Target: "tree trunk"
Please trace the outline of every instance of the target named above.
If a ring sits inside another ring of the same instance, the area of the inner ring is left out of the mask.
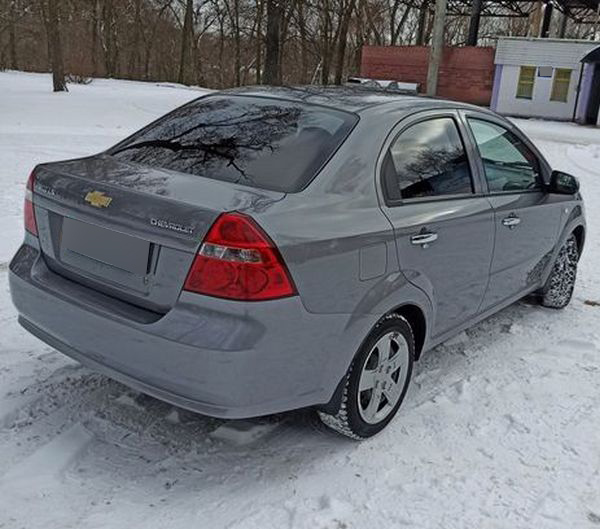
[[[365,13],[365,7],[364,0],[360,0],[356,7],[356,23],[354,28],[355,32],[356,46],[355,44],[353,64],[354,64],[354,72],[361,72],[362,68],[362,51],[365,44],[365,31],[364,27],[366,18]]]
[[[426,41],[426,30],[428,15],[428,0],[423,0],[423,1],[419,10],[419,15],[417,31],[416,38],[416,45],[421,46],[425,45]]]
[[[530,14],[529,19],[530,24],[528,36],[533,37],[539,37],[540,33],[543,6],[541,1],[536,1],[533,9]]]
[[[299,0],[297,3],[298,15],[298,23],[300,36],[301,50],[301,65],[300,80],[301,84],[307,83],[308,71],[308,44],[304,6],[303,0]]]
[[[280,41],[279,50],[279,58],[278,62],[279,66],[278,73],[278,79],[277,84],[282,84],[283,78],[283,70],[285,51],[285,44],[286,44],[290,20],[293,15],[293,4],[291,7],[288,5],[286,10],[286,4],[282,3],[280,20],[279,43]],[[291,5],[291,2],[287,3]]]
[[[569,15],[569,8],[565,5],[564,10],[561,19],[559,31],[559,38],[565,38],[565,37],[567,26]]]
[[[390,40],[390,45],[393,46],[396,44],[397,36],[395,31],[396,25],[396,19],[399,8],[399,0],[394,0],[393,4],[390,8],[389,22]]]
[[[134,79],[138,77],[140,68],[141,59],[140,54],[141,32],[143,31],[141,14],[142,4],[142,0],[135,0],[135,7],[133,23],[133,31],[132,48],[130,51],[128,70],[129,77]]]
[[[271,85],[275,85],[279,84],[280,74],[280,56],[279,52],[280,46],[280,31],[282,8],[280,0],[267,0],[267,17],[266,40],[266,48],[265,65],[263,79],[263,84]]]
[[[429,45],[432,39],[433,28],[435,19],[435,14],[428,12],[427,17],[427,22],[424,35],[424,45]],[[435,0],[434,4],[438,1]],[[434,9],[435,12],[435,6]]]
[[[548,38],[549,36],[551,20],[552,20],[553,6],[550,2],[544,4],[543,14],[542,21],[540,36],[543,38]],[[594,36],[596,32],[594,29]],[[600,4],[599,7],[600,10]]]
[[[396,26],[393,29],[391,37],[391,45],[394,46],[398,44],[398,39],[399,39],[405,24],[411,11],[411,6],[406,6],[406,7],[402,15],[400,20]]]
[[[321,83],[324,85],[328,85],[330,81],[331,55],[332,25],[331,19],[330,4],[328,0],[324,0],[321,4],[321,75]]]
[[[240,27],[239,4],[239,0],[234,0],[234,28],[235,50],[235,80],[236,86],[241,86],[241,36]]]
[[[483,5],[483,0],[473,0],[471,10],[468,33],[467,42],[467,46],[477,46],[479,30],[481,13]]]
[[[256,70],[256,84],[261,84],[262,72],[262,45],[263,41],[262,30],[263,8],[264,4],[262,0],[257,0],[257,5],[256,44],[255,66]]]
[[[98,52],[98,32],[99,18],[98,14],[100,9],[99,0],[95,0],[93,4],[92,10],[91,31],[91,55],[92,73],[92,77],[98,77],[98,60],[97,56]]]
[[[51,62],[53,78],[53,86],[54,92],[68,91],[65,79],[62,47],[60,33],[58,10],[58,2],[61,0],[48,0],[48,25],[47,29],[49,46],[51,53]]]
[[[339,85],[341,84],[344,70],[346,49],[349,25],[355,6],[355,0],[349,0],[348,4],[344,5],[342,3],[342,9],[339,32],[338,33],[338,41],[335,76],[335,84]]]
[[[192,57],[193,74],[194,82],[197,86],[204,86],[204,80],[202,68],[201,51],[202,41],[202,35],[197,36],[199,37],[194,36],[193,42]]]
[[[104,0],[102,11],[102,41],[104,53],[106,76],[110,78],[118,77],[118,51],[116,23],[114,0]]]
[[[219,19],[219,41],[218,54],[219,76],[219,87],[224,89],[225,85],[225,76],[224,69],[225,71],[224,60],[224,46],[225,40],[224,17],[220,16]]]
[[[8,21],[9,25],[9,48],[10,68],[14,70],[18,70],[18,63],[16,45],[16,33],[15,29],[16,9],[16,0],[9,0],[9,17]]]
[[[361,0],[361,10],[368,27],[370,31],[373,35],[374,40],[368,39],[371,43],[376,45],[381,46],[385,45],[384,38],[382,35],[381,29],[378,24],[374,22],[373,18],[369,4],[366,0]]]
[[[234,47],[234,82],[235,86],[241,86],[241,33],[240,29],[239,0],[224,0],[223,3],[232,30]]]
[[[188,75],[190,58],[193,33],[193,0],[187,0],[182,32],[181,49],[179,70],[178,77],[178,82],[182,84],[187,84],[189,77]]]

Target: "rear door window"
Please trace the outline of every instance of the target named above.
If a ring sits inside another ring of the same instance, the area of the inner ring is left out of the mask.
[[[390,148],[384,161],[384,181],[388,197],[392,200],[399,200],[469,194],[473,192],[473,187],[470,169],[464,146],[455,122],[451,117],[439,117],[416,123],[405,130],[399,135]]]
[[[284,192],[296,192],[304,188],[311,181],[348,135],[358,119],[354,114],[318,106],[271,98],[218,95],[199,99],[176,110],[112,149],[109,154],[121,161],[137,163],[255,187]]]

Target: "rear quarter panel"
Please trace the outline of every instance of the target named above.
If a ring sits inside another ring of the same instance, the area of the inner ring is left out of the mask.
[[[431,312],[430,302],[424,293],[407,281],[399,268],[394,236],[391,224],[380,209],[375,184],[376,163],[382,145],[396,119],[374,115],[367,117],[363,116],[352,134],[313,183],[301,193],[287,195],[285,199],[259,214],[254,216],[278,246],[290,271],[306,310],[311,313],[347,315],[347,323],[345,332],[351,334],[353,347],[340,356],[341,363],[334,368],[343,374],[360,344],[381,316],[403,304],[416,304],[428,316]]]
[[[363,116],[354,131],[311,185],[302,192],[288,195],[284,199],[263,212],[255,213],[254,217],[275,241],[286,262],[307,310],[317,313],[380,313],[380,304],[373,296],[372,291],[392,294],[391,284],[397,286],[406,282],[399,272],[392,227],[380,208],[375,185],[375,173],[377,158],[384,140],[391,128],[389,124],[368,116]]]

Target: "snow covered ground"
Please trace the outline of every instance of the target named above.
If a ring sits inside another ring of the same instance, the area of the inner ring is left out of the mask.
[[[88,154],[103,149],[155,117],[197,95],[197,91],[171,86],[99,80],[88,86],[71,86],[70,94],[51,94],[49,76],[8,72],[0,73],[0,430],[0,529],[177,528],[294,528],[305,529],[396,528],[559,529],[600,528],[600,307],[584,301],[600,301],[600,130],[540,121],[519,121],[556,167],[579,175],[587,202],[589,234],[573,304],[561,313],[520,302],[427,354],[419,364],[402,411],[386,431],[369,441],[358,445],[323,430],[310,412],[297,412],[255,421],[227,422],[201,417],[134,392],[80,366],[35,339],[19,328],[8,294],[7,266],[22,237],[22,194],[29,171],[37,162]]]

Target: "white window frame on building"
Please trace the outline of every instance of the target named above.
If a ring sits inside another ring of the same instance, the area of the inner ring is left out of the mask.
[[[571,86],[571,81],[573,70],[568,68],[554,68],[554,74],[552,80],[552,86],[550,98],[551,101],[566,103],[568,100],[569,91]],[[564,76],[559,79],[559,75]]]
[[[523,99],[532,99],[535,87],[536,70],[538,69],[534,66],[526,65],[520,65],[519,78],[517,84],[516,98]]]

